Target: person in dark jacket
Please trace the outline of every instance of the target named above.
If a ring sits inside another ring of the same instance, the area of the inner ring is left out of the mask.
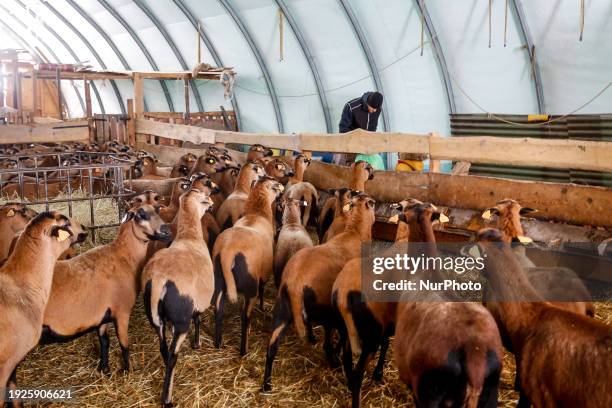
[[[348,132],[358,128],[370,131],[376,131],[379,117],[382,109],[383,95],[378,92],[366,92],[359,98],[354,99],[346,103],[344,107],[339,125],[339,132],[342,133]]]

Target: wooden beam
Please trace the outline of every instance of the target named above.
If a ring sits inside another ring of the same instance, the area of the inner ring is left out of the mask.
[[[32,103],[33,113],[34,117],[41,116],[40,104],[39,99],[39,91],[38,87],[39,83],[36,73],[32,67],[31,75],[32,91],[32,97],[33,101]]]
[[[64,119],[64,115],[62,101],[61,79],[61,73],[59,65],[56,69],[56,82],[58,97],[59,115],[59,119],[62,120]]]
[[[89,127],[87,121],[75,121],[73,122],[54,123],[44,125],[32,126],[14,125],[0,126],[0,144],[15,144],[38,143],[52,143],[74,141],[88,142],[89,138]]]
[[[134,92],[135,110],[135,114],[136,118],[141,118],[144,113],[144,88],[143,79],[140,75],[135,73],[134,76]]]
[[[190,117],[190,109],[189,102],[190,104],[189,91],[189,81],[186,77],[184,80],[184,95],[185,111],[184,120],[186,125],[190,125],[191,124]]]
[[[129,117],[127,123],[128,143],[131,147],[136,145],[136,136],[135,121],[136,119],[134,111],[134,99],[127,99],[127,113]]]
[[[84,80],[85,101],[86,103],[86,118],[91,119],[93,115],[92,103],[91,96],[91,90],[90,81],[88,80]]]
[[[142,133],[176,140],[187,141],[197,144],[206,143],[214,143],[215,141],[214,130],[206,129],[197,127],[178,124],[174,124],[159,122],[143,119],[136,119],[136,133]]]

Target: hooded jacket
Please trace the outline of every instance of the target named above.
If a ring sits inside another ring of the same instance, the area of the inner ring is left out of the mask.
[[[366,92],[359,98],[354,99],[346,103],[344,107],[339,125],[339,132],[344,133],[359,128],[370,131],[376,131],[379,118],[382,108],[373,113],[369,113],[368,111],[366,102],[371,92]]]

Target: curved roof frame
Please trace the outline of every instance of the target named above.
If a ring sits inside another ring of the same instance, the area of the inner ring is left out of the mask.
[[[188,71],[189,68],[186,62],[172,38],[161,22],[150,7],[141,0],[132,0],[145,14],[164,38],[171,49],[183,70]],[[189,80],[189,83],[198,106],[199,111],[203,112],[204,109],[200,92],[196,85],[194,80]]]
[[[326,125],[327,132],[331,133],[333,129],[331,121],[329,107],[322,80],[316,61],[304,36],[298,24],[289,10],[285,1],[283,0],[274,0],[287,20],[306,59],[311,70],[318,94],[324,117]]]
[[[264,77],[272,102],[275,113],[279,133],[284,133],[284,126],[278,98],[270,73],[261,52],[255,42],[253,37],[247,27],[231,5],[228,0],[218,0],[228,14],[233,20],[245,39],[257,61],[257,62]]]
[[[151,55],[149,51],[140,38],[123,17],[105,0],[97,0],[123,27],[136,43],[143,53],[154,71],[159,71],[159,67]],[[161,86],[165,96],[170,111],[175,113],[175,108],[166,84],[164,80],[159,80]]]
[[[539,113],[545,113],[545,104],[541,71],[535,55],[535,46],[533,40],[522,4],[521,0],[511,0],[510,3],[511,3],[516,14],[519,27],[525,41],[527,51],[533,70],[533,78],[537,101]]]
[[[219,67],[225,67],[219,53],[208,35],[198,23],[198,20],[190,9],[186,6],[182,0],[173,0],[173,2],[177,8],[181,11],[190,22],[195,30],[199,32],[199,36],[202,40],[210,53],[215,63]],[[237,101],[235,95],[231,100],[238,127],[241,130],[241,118]]]
[[[104,61],[89,41],[69,20],[46,0],[41,0],[42,3],[79,38],[88,49],[101,67],[107,69]],[[123,101],[122,96],[115,81],[111,80],[110,82],[118,101],[120,107],[123,114],[126,114],[126,110]],[[96,87],[94,81],[91,81],[92,87],[97,96],[98,92]],[[106,113],[101,104],[102,113]]]
[[[38,51],[36,47],[31,45],[31,44],[12,29],[7,23],[3,21],[0,15],[0,19],[5,27],[15,36],[19,39],[19,42],[26,45],[26,48],[29,48],[33,55],[44,60],[49,60],[43,57]],[[82,109],[85,113],[85,105],[82,96],[72,80],[70,83],[77,96],[77,98]],[[18,18],[14,14],[9,12],[4,6],[0,5],[0,8],[4,9],[6,15],[11,17],[20,25],[27,30],[27,25]],[[38,41],[48,50],[50,54],[58,64],[60,60],[53,50],[46,42],[39,38]],[[100,95],[96,92],[96,97],[100,105],[101,109],[104,109]],[[70,47],[66,49],[72,54]],[[77,63],[79,58],[74,58]]]
[[[432,19],[423,0],[413,0],[422,16],[433,47],[435,57],[442,75],[448,103],[449,111],[453,115],[456,111],[456,107],[455,103],[453,87],[445,57]]]
[[[73,0],[64,0],[88,22],[98,33],[107,43],[117,57],[121,63],[125,70],[131,71],[132,69],[124,56],[118,48],[114,41],[111,38],[92,17]],[[148,110],[146,98],[145,94],[145,110],[149,111]]]
[[[384,94],[383,86],[382,82],[374,57],[367,41],[367,38],[348,0],[339,0],[342,7],[349,22],[353,29],[359,43],[362,49],[368,65],[377,90],[378,91]],[[383,120],[383,129],[385,132],[389,131],[390,125],[390,121],[388,115],[387,110],[383,108],[382,112]]]

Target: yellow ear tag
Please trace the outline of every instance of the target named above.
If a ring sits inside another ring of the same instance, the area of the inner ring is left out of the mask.
[[[397,224],[399,221],[399,215],[396,214],[394,215],[388,219],[389,222],[395,224]]]
[[[518,236],[517,239],[522,243],[532,243],[533,241],[534,240],[529,237],[525,236]]]
[[[351,205],[350,204],[346,204],[343,208],[343,211],[346,212],[350,211],[351,207]]]
[[[439,221],[441,223],[448,223],[450,220],[445,214],[441,213],[440,212]]]
[[[483,219],[487,220],[491,220],[492,217],[491,212],[490,210],[485,210],[487,211],[483,212],[482,217]]]
[[[6,215],[8,217],[14,217],[15,215],[15,213],[13,209],[9,209],[9,210]]]
[[[280,192],[283,192],[284,190],[284,186],[281,184],[279,184],[279,188]]]
[[[69,238],[70,237],[70,233],[64,230],[59,229],[57,239],[58,242],[62,242]]]
[[[474,258],[480,258],[481,256],[479,248],[477,245],[473,245],[468,251],[468,254]]]

